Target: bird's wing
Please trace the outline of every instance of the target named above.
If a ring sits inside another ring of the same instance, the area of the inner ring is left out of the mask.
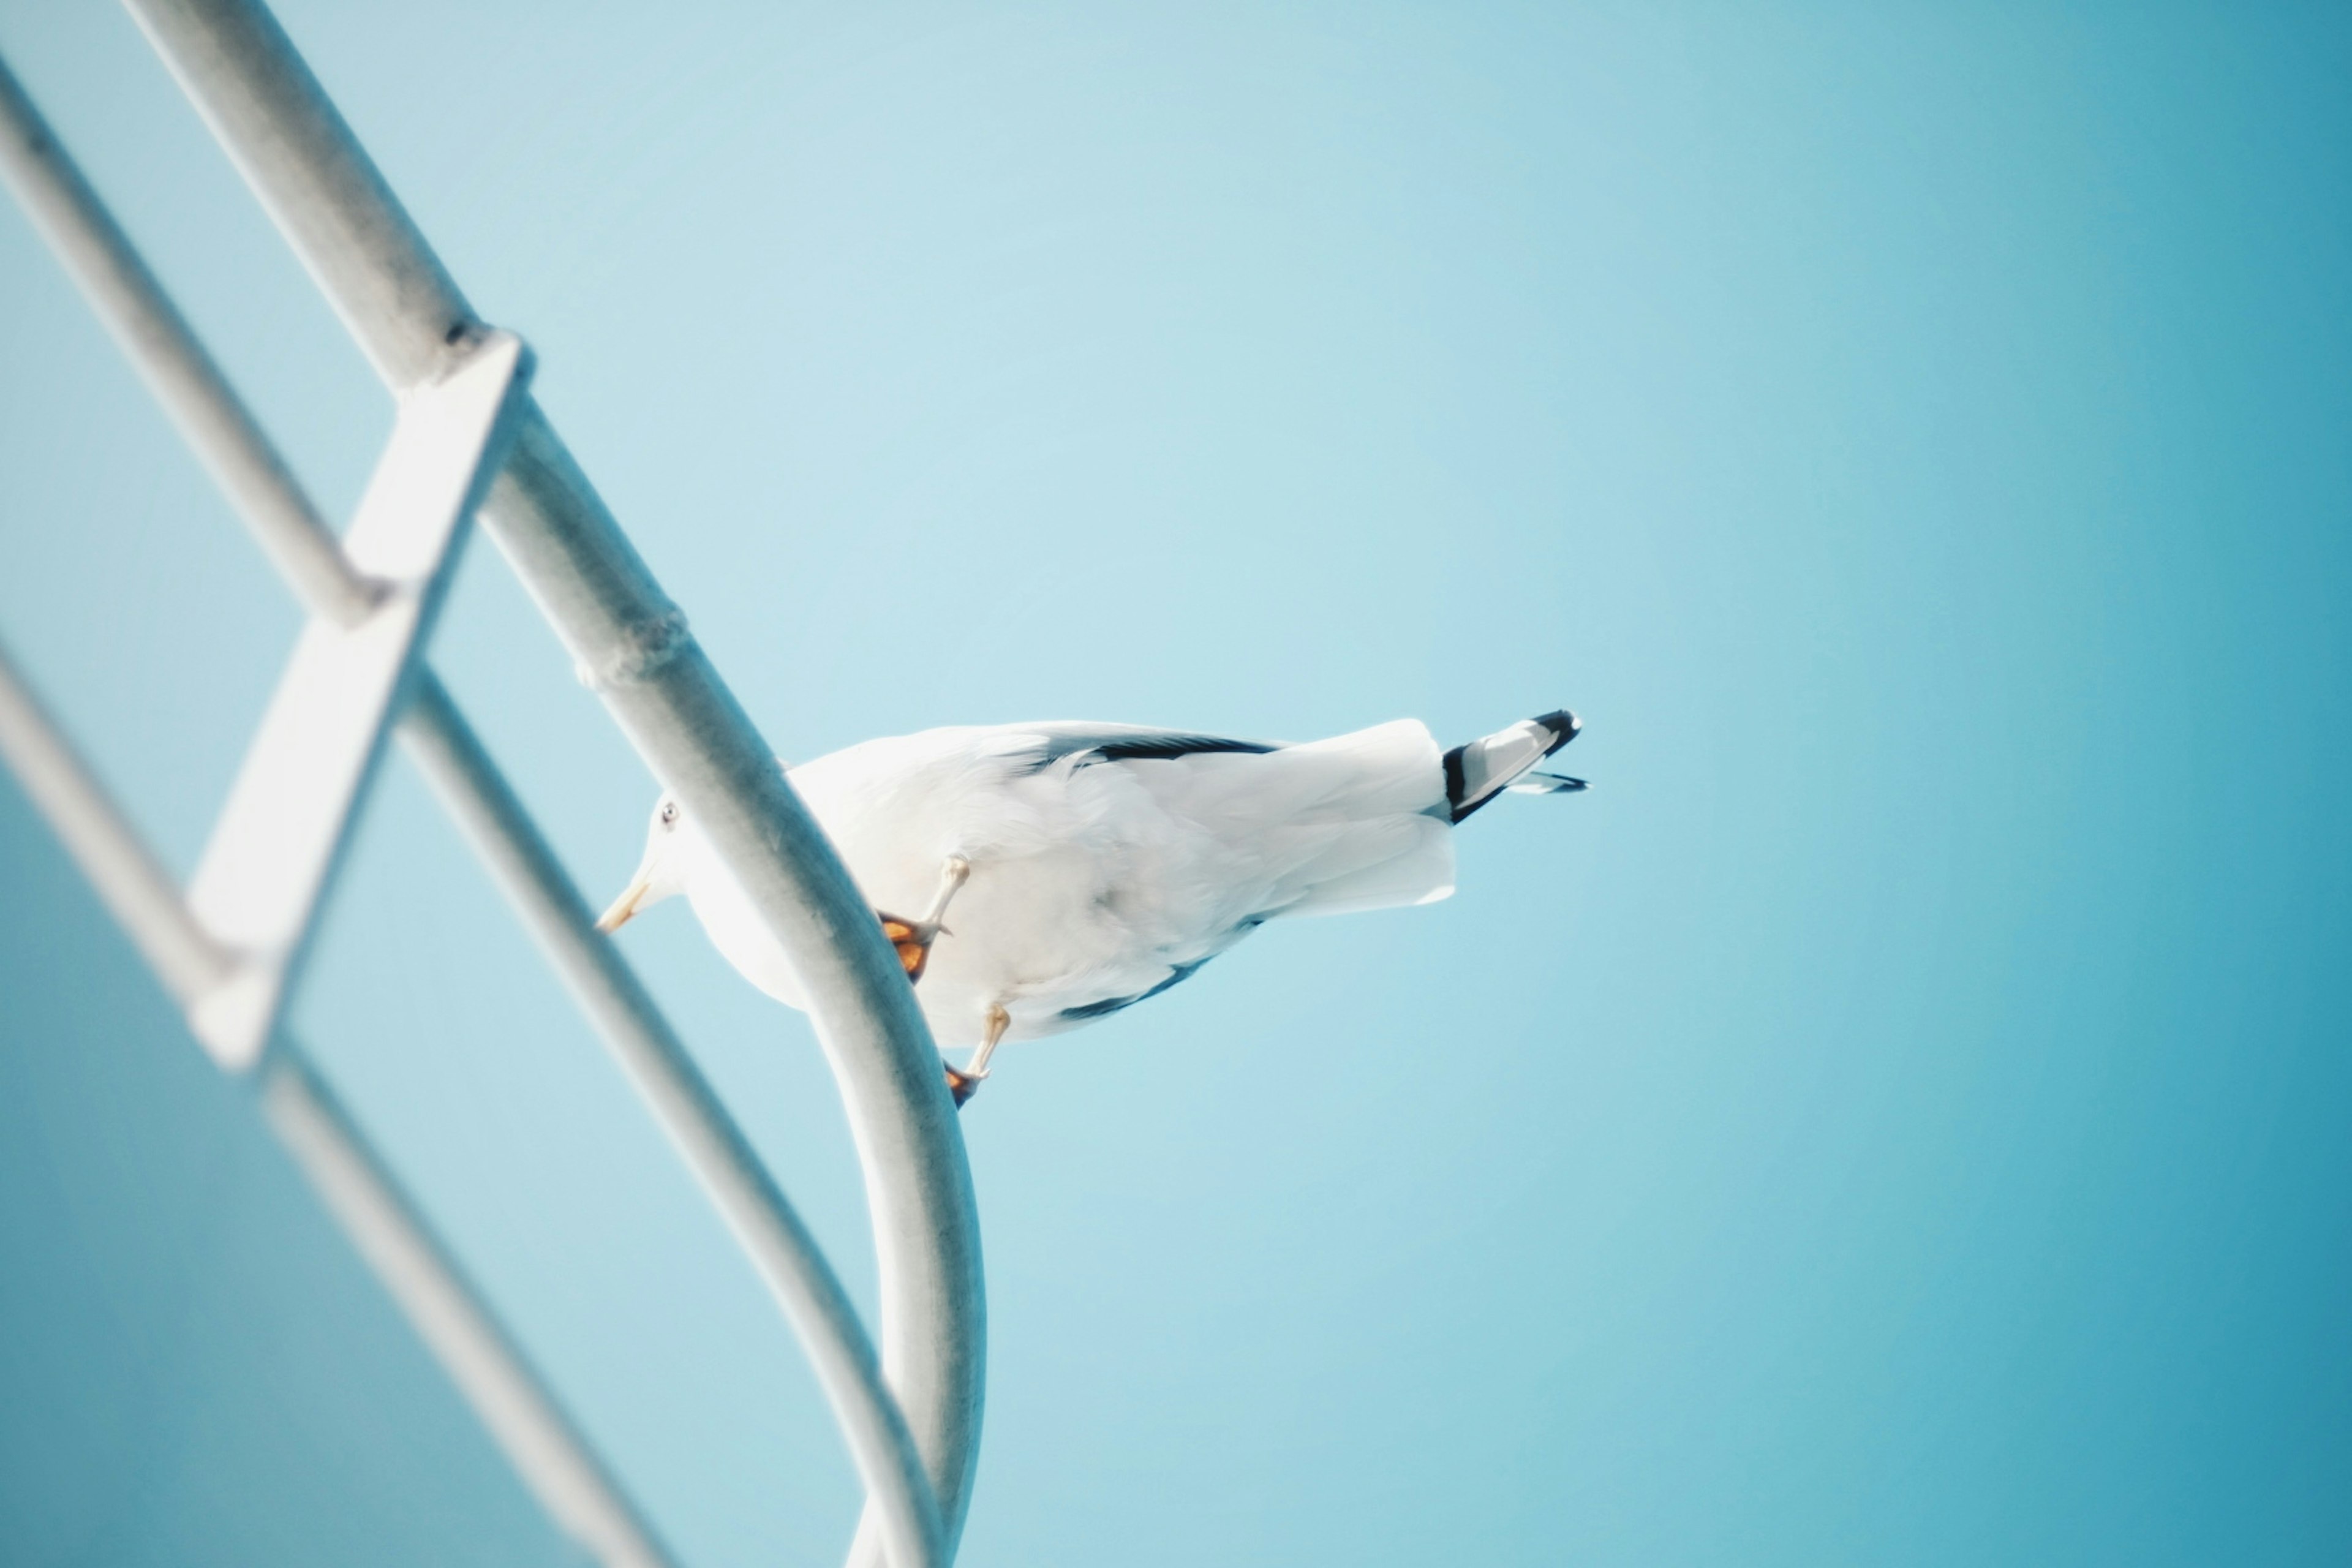
[[[1052,721],[1008,728],[1008,748],[1027,759],[1029,771],[1041,771],[1066,758],[1076,758],[1078,767],[1101,762],[1162,761],[1205,753],[1268,753],[1283,749],[1278,743],[1216,736],[1149,727],[1079,721]]]

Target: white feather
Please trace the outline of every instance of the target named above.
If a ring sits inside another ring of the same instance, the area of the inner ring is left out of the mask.
[[[1039,753],[1072,738],[1160,735],[1129,726],[1058,723],[941,729],[859,744],[788,771],[789,776],[874,907],[911,917],[927,905],[949,856],[971,861],[971,878],[955,897],[916,994],[942,1047],[976,1043],[992,1002],[1008,1008],[1013,1040],[1057,1032],[1168,983],[1231,945],[1264,919],[1431,902],[1453,892],[1454,866],[1441,752],[1422,723],[1402,720],[1332,739],[1264,752],[1202,752],[1169,759],[1107,760],[1082,751],[1037,767]],[[660,892],[682,890],[720,952],[760,989],[796,1008],[804,1005],[798,979],[718,857],[688,820],[667,835],[657,820],[646,869]]]

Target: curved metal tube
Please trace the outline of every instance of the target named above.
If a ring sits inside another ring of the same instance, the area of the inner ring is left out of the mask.
[[[897,1401],[887,1388],[865,1327],[820,1247],[616,948],[593,928],[593,911],[438,680],[422,668],[399,730],[403,742],[619,1062],[704,1185],[714,1205],[794,1328],[865,1480],[893,1563],[944,1564],[946,1557],[931,1488]]]
[[[859,1152],[879,1258],[882,1365],[930,1475],[949,1556],[965,1515],[982,1411],[985,1325],[977,1216],[966,1154],[930,1037],[879,926],[761,739],[541,411],[532,405],[481,520],[634,745],[699,821],[801,973]],[[445,354],[480,330],[470,308],[269,14],[252,0],[125,0],[387,384],[397,390],[438,374]]]
[[[840,1087],[862,1168],[879,1261],[881,1364],[926,1460],[950,1556],[961,1527],[981,1419],[985,1328],[978,1225],[969,1167],[935,1045],[877,921],[746,716],[659,592],[545,420],[529,416],[482,518],[625,732],[718,847],[793,961],[811,1002],[817,1036]],[[598,533],[616,548],[593,548]]]
[[[418,668],[401,734],[621,1064],[636,1082],[787,1314],[814,1363],[875,1503],[874,1515],[899,1563],[938,1563],[943,1552],[934,1495],[897,1401],[883,1384],[875,1351],[830,1266],[618,952],[592,930],[592,912],[430,668]],[[0,168],[108,329],[113,333],[313,615],[335,616],[366,590],[298,481],[2,63],[0,67]],[[131,837],[99,835],[100,848],[129,844],[131,849],[91,862],[131,889],[124,918],[179,916],[149,935],[159,969],[193,984],[199,963],[208,979],[226,963]],[[52,815],[72,826],[78,804],[100,799],[93,783],[78,775]],[[13,688],[0,659],[0,743],[10,738]]]

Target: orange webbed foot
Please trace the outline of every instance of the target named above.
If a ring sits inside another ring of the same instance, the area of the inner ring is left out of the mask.
[[[882,911],[877,911],[886,937],[890,941],[910,984],[919,981],[927,965],[931,946],[943,928],[935,923],[911,921]]]

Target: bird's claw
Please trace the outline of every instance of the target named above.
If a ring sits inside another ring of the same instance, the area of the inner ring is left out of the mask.
[[[911,921],[882,911],[877,911],[886,937],[890,941],[910,984],[919,981],[927,965],[930,947],[944,929],[936,921]]]
[[[929,951],[936,939],[949,931],[941,922],[950,900],[971,875],[971,863],[961,856],[949,856],[943,864],[940,882],[927,914],[915,921],[879,910],[876,912],[910,984],[919,981],[927,965]]]
[[[990,1005],[984,1015],[985,1025],[982,1041],[964,1069],[943,1064],[950,1090],[959,1110],[976,1093],[979,1087],[989,1076],[989,1060],[1011,1026],[1011,1016],[1002,1002]]]

